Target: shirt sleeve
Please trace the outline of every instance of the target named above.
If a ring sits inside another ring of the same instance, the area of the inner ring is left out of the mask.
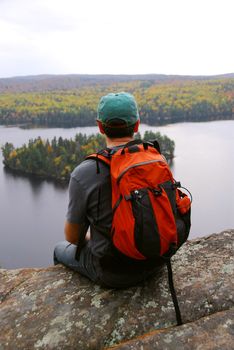
[[[86,222],[87,221],[86,217],[87,199],[87,194],[86,194],[78,180],[73,177],[70,178],[68,193],[69,191],[69,198],[68,209],[66,217],[67,221],[71,223],[76,223],[81,224]]]

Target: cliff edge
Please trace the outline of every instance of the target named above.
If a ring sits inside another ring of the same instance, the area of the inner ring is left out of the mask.
[[[234,230],[227,230],[221,233],[189,241],[181,248],[173,259],[174,282],[179,302],[184,325],[176,326],[175,313],[168,286],[166,267],[157,276],[141,285],[123,290],[105,289],[95,285],[87,279],[59,265],[53,267],[34,269],[0,270],[0,350],[33,349],[79,350],[92,349],[98,350],[108,348],[126,350],[135,349],[144,350],[161,349],[166,350],[189,349],[234,349]]]

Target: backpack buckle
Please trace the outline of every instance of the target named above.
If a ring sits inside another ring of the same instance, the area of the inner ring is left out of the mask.
[[[175,181],[173,184],[173,187],[174,189],[179,188],[181,187],[181,183],[179,181]]]
[[[134,199],[141,199],[142,198],[142,194],[138,191],[140,190],[134,190],[132,193],[133,200]]]
[[[124,195],[125,200],[137,200],[142,198],[142,195],[139,190],[134,190],[132,191],[131,191],[130,195]]]
[[[152,193],[156,196],[160,196],[162,193],[162,188],[159,186],[160,187],[151,189]]]

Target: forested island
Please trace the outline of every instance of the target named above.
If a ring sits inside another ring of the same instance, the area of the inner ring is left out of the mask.
[[[181,122],[194,122],[214,120],[234,119],[234,77],[231,75],[223,77],[188,77],[147,75],[143,76],[79,76],[74,75],[68,76],[45,76],[5,79],[0,79],[0,125],[17,125],[21,124],[65,127],[82,126],[91,126],[95,124],[97,105],[100,97],[110,92],[127,91],[134,94],[139,106],[141,122],[151,125],[160,125]]]
[[[88,155],[106,147],[105,143],[105,139],[101,134],[87,136],[87,135],[79,133],[75,137],[74,139],[64,139],[61,137],[58,138],[54,137],[51,142],[48,140],[43,140],[39,137],[35,139],[31,139],[28,143],[19,148],[15,148],[12,143],[6,143],[2,148],[3,158],[3,162],[6,167],[13,171],[28,175],[32,175],[47,179],[51,179],[62,182],[68,182],[72,171]],[[159,132],[155,133],[147,130],[142,138],[147,141],[157,139],[160,145],[162,153],[169,160],[173,159],[174,153],[175,143],[165,135],[161,135]],[[140,132],[135,135],[136,138],[141,138]]]

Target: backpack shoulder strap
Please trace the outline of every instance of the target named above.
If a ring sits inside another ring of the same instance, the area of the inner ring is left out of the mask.
[[[111,159],[109,152],[105,149],[96,153],[91,154],[86,157],[85,160],[90,159],[92,159],[96,161],[96,165],[97,173],[98,175],[100,172],[99,161],[100,161],[107,166],[110,167]]]

